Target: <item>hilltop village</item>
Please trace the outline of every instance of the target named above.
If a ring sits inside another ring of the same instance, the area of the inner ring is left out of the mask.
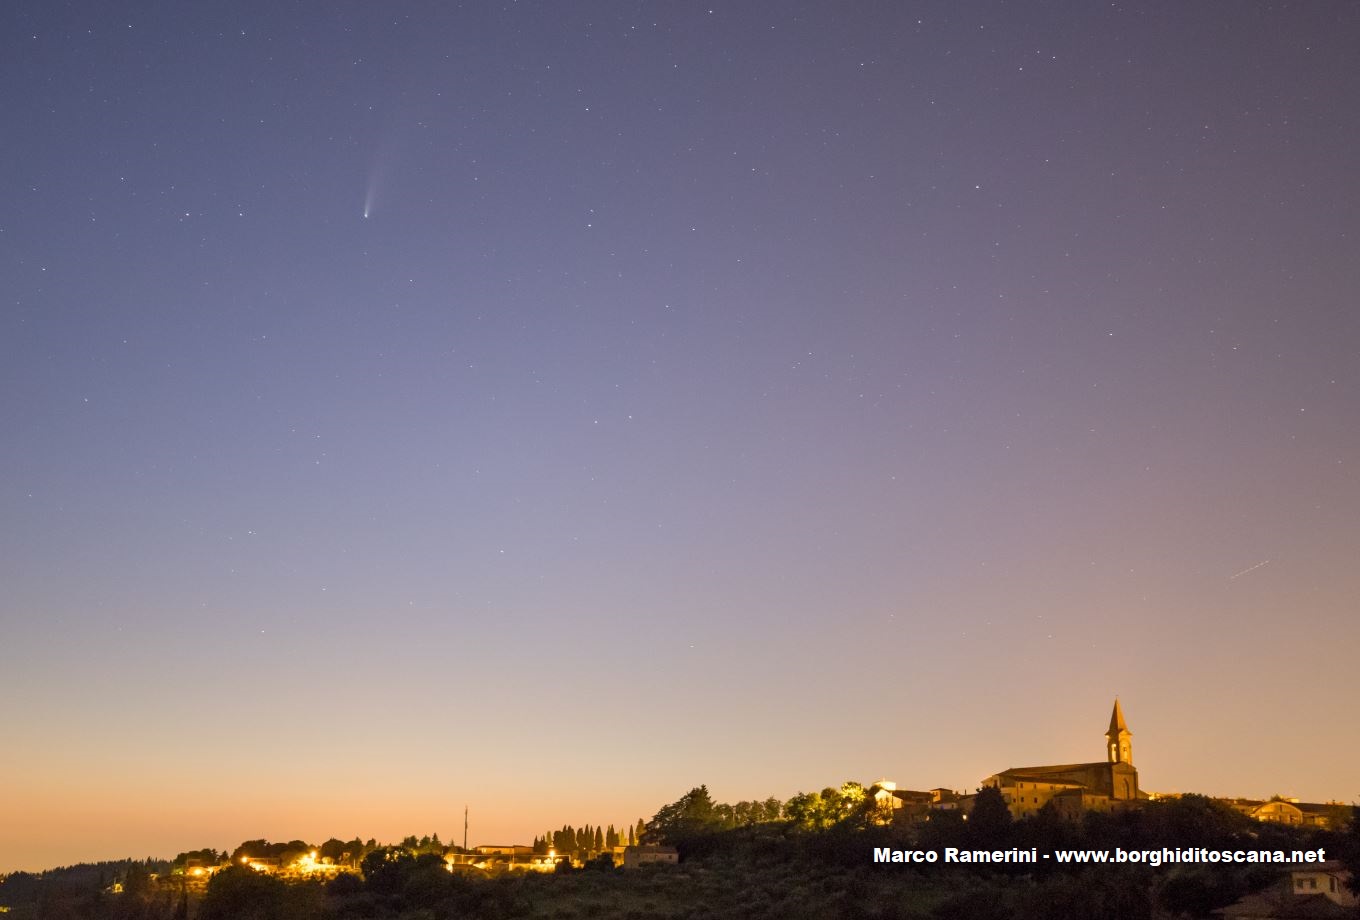
[[[437,835],[403,840],[398,849],[418,857],[439,858],[450,873],[550,872],[593,865],[630,869],[677,864],[680,854],[666,839],[664,827],[669,819],[681,824],[695,815],[714,827],[741,827],[780,821],[811,830],[827,829],[860,813],[872,825],[909,828],[944,816],[966,821],[984,790],[996,790],[1013,820],[1024,820],[1046,813],[1073,823],[1091,813],[1118,814],[1179,796],[1143,790],[1133,756],[1132,736],[1119,699],[1115,700],[1105,735],[1105,758],[1093,762],[1010,767],[982,779],[977,792],[967,793],[940,787],[923,790],[903,788],[886,778],[866,786],[853,781],[817,792],[799,794],[785,802],[775,799],[727,805],[709,802],[704,787],[658,813],[651,825],[641,820],[624,831],[588,826],[548,832],[526,844],[445,845]],[[303,842],[247,841],[230,854],[206,850],[180,854],[172,864],[171,873],[203,881],[226,866],[240,864],[261,872],[292,877],[329,877],[347,871],[361,871],[374,852],[389,851],[374,841],[332,839],[316,848]],[[1340,802],[1312,803],[1277,796],[1271,799],[1219,798],[1212,800],[1256,821],[1305,829],[1335,829],[1347,822],[1351,807]]]
[[[1014,819],[1033,817],[1046,808],[1068,820],[1078,820],[1088,812],[1111,812],[1138,807],[1146,802],[1174,798],[1174,793],[1149,793],[1140,787],[1138,771],[1133,762],[1132,737],[1119,700],[1115,700],[1105,736],[1105,759],[1095,762],[1011,767],[982,779],[981,788],[997,789]],[[923,791],[898,788],[897,783],[883,778],[869,788],[879,822],[919,822],[942,810],[969,814],[978,796],[938,787]],[[1277,796],[1270,799],[1228,798],[1215,799],[1254,820],[1300,827],[1335,828],[1346,820],[1351,806],[1339,802],[1313,803]]]
[[[173,860],[123,860],[0,877],[0,911],[18,920],[344,920],[426,917],[677,917],[834,917],[847,902],[874,907],[863,916],[1049,918],[1051,903],[1062,902],[1064,920],[1200,917],[1331,917],[1357,906],[1351,884],[1360,863],[1360,823],[1346,804],[1152,794],[1141,787],[1127,719],[1116,700],[1105,735],[1103,760],[1008,768],[983,778],[971,794],[940,787],[918,792],[885,779],[866,785],[856,781],[780,799],[720,804],[700,785],[636,825],[563,827],[522,843],[467,844],[451,846],[434,834],[386,845],[374,840],[246,841],[229,852],[209,848],[180,854]],[[1250,852],[1252,866],[1177,867],[1139,874],[1129,865],[1082,866],[1057,854],[1110,852],[1116,847],[1151,853]],[[1027,865],[991,875],[919,875],[884,870],[874,853],[971,853],[964,863],[996,863],[995,854],[1027,854]],[[1051,863],[1037,858],[1041,850],[1056,855]]]

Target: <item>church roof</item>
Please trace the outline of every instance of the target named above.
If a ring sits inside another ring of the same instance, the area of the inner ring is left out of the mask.
[[[1116,698],[1113,709],[1109,729],[1107,734],[1116,734],[1129,731],[1123,715],[1119,700]]]
[[[996,775],[1009,775],[1026,778],[1040,776],[1059,774],[1072,774],[1096,768],[1104,769],[1110,767],[1111,763],[1103,762],[1017,767],[1010,768]]]

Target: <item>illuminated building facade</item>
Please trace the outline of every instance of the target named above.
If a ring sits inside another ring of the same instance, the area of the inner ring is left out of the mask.
[[[1019,818],[1033,815],[1050,802],[1065,816],[1076,817],[1088,810],[1111,810],[1129,806],[1148,796],[1139,789],[1137,769],[1133,765],[1131,736],[1119,702],[1116,698],[1106,736],[1106,760],[1098,762],[1009,768],[985,779],[982,785],[998,788],[1014,817]]]

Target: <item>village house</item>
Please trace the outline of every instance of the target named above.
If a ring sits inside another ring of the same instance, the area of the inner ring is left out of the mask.
[[[675,847],[658,845],[636,845],[624,847],[622,867],[626,869],[633,869],[648,865],[673,865],[678,863],[678,852]]]
[[[1349,874],[1338,861],[1330,860],[1322,863],[1294,865],[1278,883],[1265,891],[1247,896],[1233,904],[1211,912],[1228,920],[1323,920],[1333,918],[1354,918],[1360,901],[1347,885]]]
[[[1329,829],[1338,827],[1347,820],[1350,807],[1340,802],[1322,803],[1304,803],[1295,798],[1276,797],[1269,800],[1235,799],[1226,800],[1233,808],[1260,822],[1283,824],[1293,826]]]
[[[924,791],[899,789],[894,781],[882,779],[869,786],[867,793],[874,803],[874,815],[877,822],[884,824],[894,822],[916,823],[926,819],[932,811],[960,810],[967,797],[947,788],[939,787]]]

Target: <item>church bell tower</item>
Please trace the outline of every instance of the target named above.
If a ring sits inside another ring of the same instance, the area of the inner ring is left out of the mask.
[[[1127,727],[1118,698],[1116,698],[1108,730],[1106,734],[1108,740],[1107,749],[1107,758],[1110,763],[1122,763],[1132,766],[1131,733]]]

